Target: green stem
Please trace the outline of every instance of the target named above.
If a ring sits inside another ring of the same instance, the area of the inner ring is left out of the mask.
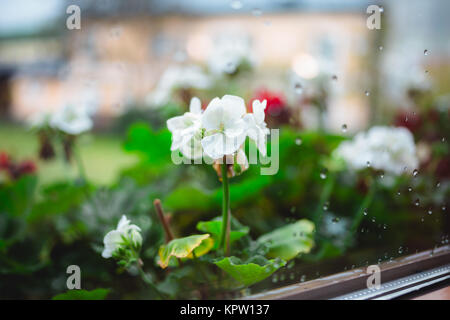
[[[149,279],[149,278],[142,268],[141,263],[139,262],[137,262],[137,267],[140,275],[143,281],[152,288],[157,295],[162,299],[163,299],[164,301],[165,297],[158,289],[153,283],[151,279]]]
[[[223,250],[226,256],[228,255],[229,249],[229,243],[230,221],[230,217],[229,213],[230,207],[229,208],[230,201],[229,190],[229,186],[227,173],[227,169],[226,160],[224,156],[223,163],[221,166],[222,181],[223,189],[222,215],[222,227],[219,245]]]
[[[80,179],[84,181],[85,183],[87,180],[87,178],[85,168],[79,150],[75,145],[74,147],[74,153],[78,169],[80,177]]]
[[[353,219],[353,221],[350,229],[345,239],[344,244],[345,248],[348,248],[355,233],[364,217],[364,211],[369,207],[373,200],[374,196],[376,192],[376,182],[374,179],[371,184],[368,192],[365,196],[359,209],[356,213]]]
[[[330,173],[330,174],[322,191],[320,195],[319,204],[314,213],[313,221],[316,226],[316,229],[320,224],[320,219],[322,215],[323,205],[324,207],[325,203],[329,201],[331,194],[335,184],[336,178],[334,173]]]

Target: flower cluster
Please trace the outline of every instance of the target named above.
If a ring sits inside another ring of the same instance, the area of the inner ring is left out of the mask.
[[[156,88],[147,98],[147,102],[154,107],[162,106],[168,103],[174,90],[179,89],[189,89],[193,88],[200,89],[208,89],[212,84],[212,79],[199,67],[195,65],[189,65],[185,66],[173,66],[167,69],[163,74]]]
[[[142,244],[142,237],[140,233],[141,229],[137,226],[131,223],[124,214],[118,224],[117,229],[111,231],[106,234],[104,238],[104,249],[101,255],[105,258],[109,258],[113,257],[123,259],[128,256],[135,257],[136,253],[139,251]]]
[[[374,126],[368,132],[362,132],[357,134],[352,141],[345,141],[335,150],[335,154],[345,160],[348,166],[356,170],[371,167],[377,170],[381,170],[395,175],[399,175],[406,171],[410,172],[417,168],[418,164],[418,159],[416,155],[416,149],[413,136],[408,129],[401,127],[397,128],[393,127]]]
[[[14,162],[8,154],[4,152],[0,152],[0,171],[4,171],[8,174],[11,179],[15,180],[26,174],[32,174],[36,172],[36,167],[35,163],[29,160],[23,161],[18,163]]]
[[[82,106],[67,105],[53,113],[40,113],[33,117],[30,122],[31,126],[39,129],[47,127],[63,132],[70,135],[78,135],[91,129],[93,125],[93,122],[91,118],[91,111],[89,108]]]
[[[203,154],[214,160],[223,159],[224,156],[233,156],[238,163],[243,164],[247,163],[247,158],[242,150],[246,137],[248,137],[255,142],[261,154],[266,156],[266,136],[270,133],[264,120],[265,116],[266,101],[262,101],[255,100],[252,105],[253,113],[247,113],[245,103],[243,99],[239,97],[230,95],[226,95],[221,98],[214,98],[209,104],[203,113],[200,101],[197,97],[192,98],[190,105],[190,110],[183,115],[172,118],[167,121],[168,128],[172,133],[172,151],[178,150],[186,157],[190,159],[197,159],[203,157]]]

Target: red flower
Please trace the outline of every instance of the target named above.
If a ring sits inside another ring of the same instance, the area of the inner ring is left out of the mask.
[[[404,110],[400,110],[397,114],[394,121],[394,125],[398,127],[405,127],[411,131],[413,133],[417,133],[417,131],[421,128],[422,124],[422,120],[420,116],[415,113],[411,112],[408,112]]]
[[[8,169],[10,167],[11,163],[11,162],[10,158],[8,154],[4,152],[0,152],[0,169]]]
[[[29,160],[21,162],[18,166],[18,173],[19,171],[20,175],[27,174],[31,174],[35,173],[37,168],[34,162]]]

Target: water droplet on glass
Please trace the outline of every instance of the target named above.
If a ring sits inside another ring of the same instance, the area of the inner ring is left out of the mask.
[[[303,92],[303,88],[301,84],[299,83],[295,83],[294,89],[295,89],[296,94],[300,94],[299,95]]]
[[[302,144],[302,140],[299,138],[298,137],[295,141],[295,144],[299,146],[300,145]]]
[[[397,191],[397,195],[400,196],[401,194],[401,192],[399,191]]]
[[[419,206],[420,204],[420,200],[418,199],[416,199],[414,203],[416,205],[414,206]]]
[[[326,202],[323,206],[323,210],[326,211],[328,210],[329,206],[329,202]]]
[[[426,55],[426,57],[429,53],[429,52],[426,48],[424,51],[424,55]]]
[[[376,221],[375,217],[374,217],[370,220],[374,223],[376,222]]]
[[[412,192],[413,189],[410,187],[408,187],[408,191],[411,192]]]
[[[441,211],[446,211],[446,206],[444,204],[441,209],[443,210]]]
[[[364,216],[367,216],[368,215],[368,211],[366,207],[363,211]]]
[[[383,179],[384,177],[384,172],[382,172],[384,171],[380,172],[380,178]]]
[[[378,48],[381,52],[383,50],[383,46],[379,46],[380,47]]]
[[[403,253],[403,247],[400,246],[398,250],[398,253],[401,254]]]
[[[369,168],[371,166],[370,161],[367,161],[366,164],[367,167]]]
[[[440,186],[440,182],[437,182],[436,187],[439,188]]]
[[[347,133],[347,125],[345,124],[343,124],[341,128],[343,130],[341,131],[345,133],[346,131]]]
[[[427,209],[429,210],[427,211],[430,216],[432,214],[432,210],[431,209]]]
[[[306,278],[306,275],[302,275],[300,279],[301,282],[305,282]]]
[[[237,0],[233,0],[230,4],[231,8],[235,10],[238,10],[242,8],[243,6],[242,2]]]
[[[334,223],[338,223],[340,220],[340,218],[336,217],[332,219],[333,224]]]
[[[382,13],[384,12],[384,7],[379,7],[379,12]]]
[[[370,94],[370,92],[366,90],[365,93],[366,96],[369,96]]]
[[[332,75],[332,80],[337,81],[338,78],[337,75]]]
[[[419,171],[416,169],[414,169],[413,174],[414,178],[415,177],[418,175]]]
[[[444,141],[446,140],[444,136],[441,140],[442,142],[446,142]]]

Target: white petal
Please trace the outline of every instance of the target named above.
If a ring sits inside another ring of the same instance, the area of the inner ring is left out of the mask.
[[[223,121],[223,107],[220,99],[218,98],[214,98],[209,104],[204,113],[203,112],[202,122],[202,126],[207,130],[219,130]]]
[[[117,230],[121,231],[126,229],[129,226],[130,222],[125,215],[122,215],[122,216],[118,224],[117,229]]]
[[[202,109],[201,108],[201,102],[199,98],[195,97],[193,97],[190,102],[190,112],[196,114],[201,114]]]
[[[222,133],[218,133],[208,136],[204,137],[201,141],[202,146],[205,153],[210,157],[215,160],[221,158],[225,155],[223,146],[224,144],[225,137]]]
[[[184,121],[184,116],[177,116],[167,120],[167,126],[170,132],[171,131],[173,133],[179,130],[181,130],[185,128]]]
[[[259,100],[254,100],[252,106],[253,112],[255,119],[256,123],[260,124],[264,122],[265,115],[264,111],[266,108],[267,102],[265,99],[263,102],[257,101]]]

